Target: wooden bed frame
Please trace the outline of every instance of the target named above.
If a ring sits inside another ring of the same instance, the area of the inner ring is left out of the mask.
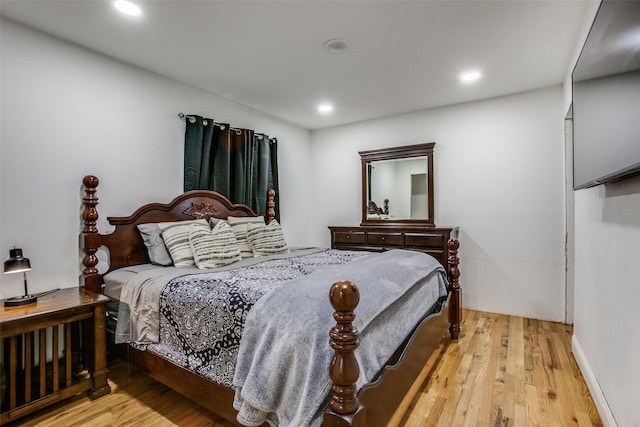
[[[335,310],[336,326],[328,333],[335,355],[328,370],[334,384],[329,405],[325,412],[323,426],[380,427],[385,426],[448,329],[452,339],[457,339],[460,331],[461,316],[459,276],[457,251],[459,246],[457,239],[447,242],[449,255],[446,268],[450,284],[450,293],[441,311],[428,317],[419,324],[394,356],[375,382],[365,385],[357,394],[355,384],[359,374],[359,367],[354,354],[359,342],[359,332],[353,328],[354,311],[359,301],[358,288],[350,282],[337,282],[328,289],[329,300]],[[137,229],[138,224],[214,217],[225,219],[229,216],[257,216],[248,206],[234,204],[217,192],[197,190],[184,193],[167,204],[155,203],[144,205],[128,217],[108,217],[108,222],[116,227],[111,234],[100,234],[97,228],[98,213],[96,207],[99,201],[96,195],[99,179],[90,175],[83,178],[85,195],[82,200],[84,208],[82,213],[83,229],[80,235],[80,247],[84,251],[83,266],[80,285],[94,292],[102,293],[103,276],[96,267],[98,263],[97,251],[103,246],[109,249],[110,266],[104,274],[115,269],[149,262],[147,251]],[[232,405],[234,392],[151,352],[138,350],[130,345],[127,352],[129,361],[150,376],[215,413],[236,424],[236,412]],[[270,222],[274,215],[273,190],[269,190],[267,218]],[[448,306],[448,321],[445,313]]]

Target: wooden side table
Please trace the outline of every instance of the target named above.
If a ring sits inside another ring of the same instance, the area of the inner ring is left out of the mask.
[[[87,291],[82,286],[59,290],[39,298],[36,304],[14,307],[4,307],[4,300],[0,300],[0,338],[3,344],[1,414],[0,424],[4,424],[49,405],[85,391],[92,400],[110,393],[107,377],[105,318],[105,305],[109,297]]]

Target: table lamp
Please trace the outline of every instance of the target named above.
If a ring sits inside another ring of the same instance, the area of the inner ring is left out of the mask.
[[[24,295],[10,298],[4,301],[4,306],[20,306],[35,303],[37,300],[37,296],[28,294],[26,271],[31,270],[30,262],[29,259],[23,257],[22,250],[23,249],[15,248],[10,250],[10,258],[4,262],[4,274],[23,273],[24,281]]]

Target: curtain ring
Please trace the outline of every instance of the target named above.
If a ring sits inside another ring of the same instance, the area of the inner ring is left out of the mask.
[[[208,126],[208,120],[204,119],[203,122],[203,126]]]
[[[196,123],[196,118],[192,116],[187,116],[187,117],[189,121],[189,123],[193,124]]]

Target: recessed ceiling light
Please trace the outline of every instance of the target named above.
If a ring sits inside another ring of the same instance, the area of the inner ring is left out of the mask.
[[[480,71],[476,70],[468,70],[470,71],[461,72],[463,73],[459,74],[459,79],[463,82],[471,82],[479,80],[481,76],[482,75]]]
[[[334,108],[332,104],[328,103],[322,103],[324,104],[320,104],[317,108],[318,112],[322,114],[328,114],[332,112]]]
[[[132,16],[138,16],[141,14],[141,10],[139,6],[127,0],[114,0],[114,6],[121,12],[127,15]]]
[[[335,39],[331,39],[325,42],[324,45],[325,50],[332,53],[336,53],[345,51],[348,47],[346,42],[342,39],[337,38]]]

